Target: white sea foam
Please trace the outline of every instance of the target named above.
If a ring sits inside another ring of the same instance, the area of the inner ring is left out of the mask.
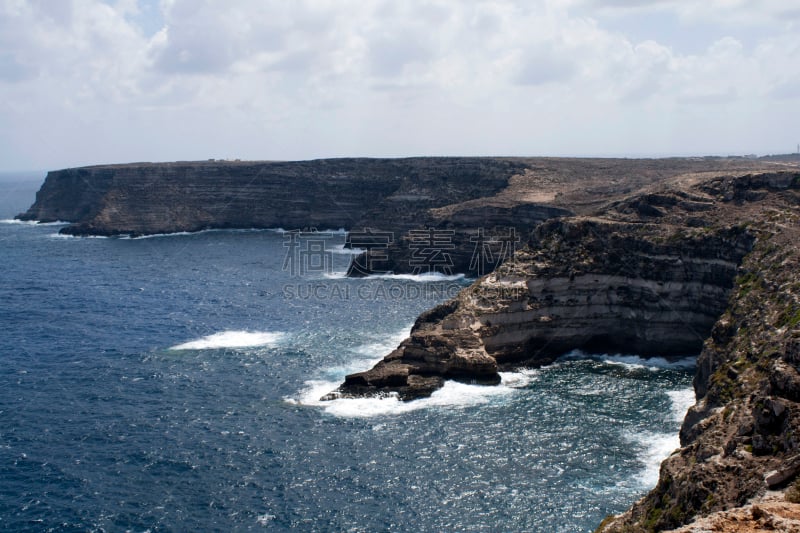
[[[329,379],[307,381],[304,388],[299,392],[296,398],[286,398],[287,403],[324,408],[326,412],[335,416],[348,418],[357,417],[370,417],[401,414],[422,409],[443,407],[454,408],[484,404],[495,398],[505,397],[514,393],[516,389],[524,386],[534,379],[536,371],[526,370],[501,374],[502,380],[501,384],[496,386],[484,386],[448,381],[430,397],[409,402],[403,402],[394,394],[378,397],[321,401],[320,398],[334,390],[341,384],[344,375],[369,369],[400,344],[409,334],[411,328],[405,328],[377,342],[364,344],[353,349],[355,353],[363,357],[352,361],[348,365],[329,369],[325,374]]]
[[[627,435],[628,439],[644,448],[641,458],[645,467],[637,478],[642,487],[651,488],[658,483],[661,462],[681,446],[677,427],[674,431],[666,433],[646,432],[639,432]],[[666,392],[671,400],[671,410],[670,417],[677,425],[681,423],[688,409],[695,401],[693,388],[686,388]]]
[[[40,222],[35,220],[27,221],[20,220],[16,219],[0,219],[0,223],[4,224],[15,225],[38,226],[48,226],[65,225],[70,223],[68,222],[59,221],[51,222]]]
[[[59,239],[108,239],[111,237],[99,235],[75,235],[56,233],[52,233],[47,235],[48,238]]]
[[[539,378],[541,371],[538,369],[521,369],[513,372],[500,372],[501,380],[501,386],[508,387],[514,389],[521,389],[527,387],[530,383],[534,382]]]
[[[176,237],[193,235],[197,234],[214,232],[220,230],[201,230],[203,231],[191,232],[183,231],[179,232],[163,233],[143,235],[134,237],[130,235],[119,235],[117,238],[121,240],[141,240],[155,238],[172,237]]]
[[[350,255],[358,255],[366,251],[365,249],[357,248],[345,248],[345,244],[340,244],[329,247],[329,251],[335,254]]]
[[[297,399],[287,398],[287,403],[320,407],[328,413],[338,417],[349,418],[365,418],[378,416],[397,415],[419,410],[439,407],[458,408],[484,404],[495,398],[507,396],[514,392],[512,388],[501,386],[489,386],[473,385],[449,381],[440,389],[433,393],[431,397],[408,402],[400,401],[396,395],[378,397],[321,401],[321,397],[332,391],[339,385],[341,381],[308,381]]]
[[[258,525],[266,527],[272,521],[277,517],[275,515],[267,513],[257,515],[257,520]]]
[[[283,338],[284,334],[280,332],[265,332],[235,331],[231,330],[210,335],[191,341],[171,347],[170,350],[195,350],[229,348],[243,348],[265,346],[275,344]]]
[[[383,357],[392,351],[404,340],[410,335],[411,325],[398,331],[377,342],[363,344],[354,349],[355,353],[370,357]]]
[[[117,238],[125,240],[138,240],[154,238],[173,237],[188,236],[209,233],[252,233],[271,232],[284,233],[284,229],[262,228],[211,228],[197,231],[184,231],[161,233],[144,235],[133,237],[129,235],[121,235]]]
[[[580,350],[575,350],[561,357],[560,361],[570,361],[591,359],[592,360],[601,361],[607,364],[619,365],[631,369],[648,369],[654,371],[665,369],[690,369],[696,367],[696,357],[690,356],[668,359],[661,357],[644,358],[637,355],[607,354],[588,354]]]
[[[323,371],[323,375],[327,379],[335,380],[336,385],[328,391],[332,390],[341,383],[346,375],[367,370],[373,367],[400,344],[410,333],[410,326],[389,335],[376,342],[363,344],[352,348],[352,352],[359,356],[352,359],[343,365],[331,367]]]
[[[635,435],[631,435],[630,439],[636,443],[645,446],[641,456],[644,467],[635,480],[644,488],[652,488],[658,483],[661,462],[680,446],[677,430],[673,434],[649,432],[640,432]]]
[[[307,230],[287,229],[279,227],[277,228],[270,228],[265,231],[280,233],[282,234],[297,231],[307,234],[314,233],[341,236],[346,236],[348,232],[345,228],[333,229],[318,229],[314,228]]]
[[[376,274],[365,277],[367,279],[379,279],[404,280],[418,282],[431,282],[452,281],[461,280],[465,278],[464,274],[448,275],[436,272],[431,273],[421,274]]]
[[[687,388],[683,389],[666,392],[672,401],[672,411],[673,419],[677,422],[682,423],[687,411],[695,402],[695,394],[693,388]]]
[[[685,357],[670,360],[660,357],[644,358],[634,355],[603,355],[598,357],[605,363],[622,365],[631,368],[646,368],[651,370],[668,369],[688,369],[693,368],[696,364],[696,357]]]

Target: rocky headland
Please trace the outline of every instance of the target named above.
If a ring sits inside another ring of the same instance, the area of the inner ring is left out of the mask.
[[[480,277],[453,299],[420,315],[407,339],[373,368],[351,375],[325,399],[390,394],[409,401],[432,394],[448,379],[495,385],[501,369],[547,365],[567,351],[634,353],[645,356],[680,356],[700,353],[694,382],[697,400],[686,416],[680,433],[681,445],[662,465],[658,485],[627,512],[602,522],[600,532],[662,531],[683,526],[700,517],[767,521],[773,508],[792,519],[795,503],[753,504],[767,493],[800,501],[800,234],[800,159],[693,158],[648,160],[522,158],[419,158],[395,160],[349,159],[302,162],[221,162],[113,165],[51,172],[24,219],[71,222],[62,231],[70,234],[137,235],[218,228],[369,228],[397,235],[382,255],[380,269],[406,273],[414,269],[409,230],[434,228],[448,231],[449,268]],[[514,228],[515,253],[491,265],[474,265],[475,237],[507,235]]]
[[[739,158],[602,159],[537,158],[484,158],[335,159],[292,162],[215,161],[105,165],[50,171],[30,210],[17,217],[23,220],[70,222],[60,232],[72,235],[135,236],[225,228],[343,229],[363,233],[367,230],[391,234],[391,242],[382,241],[385,247],[355,261],[350,276],[361,276],[376,272],[414,273],[431,266],[443,271],[478,277],[496,268],[501,260],[474,262],[477,238],[523,245],[540,222],[557,217],[592,213],[607,202],[666,179],[691,172],[755,170],[775,164]],[[410,229],[433,228],[447,239],[444,261],[434,266],[415,261]],[[370,248],[362,242],[354,242],[354,247]]]

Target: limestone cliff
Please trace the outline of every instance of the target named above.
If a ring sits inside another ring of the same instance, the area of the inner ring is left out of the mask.
[[[503,190],[512,175],[522,171],[521,163],[498,159],[464,158],[418,158],[391,160],[363,159],[343,159],[297,162],[227,162],[145,163],[77,168],[50,172],[32,207],[19,218],[30,220],[72,222],[63,231],[70,234],[138,235],[219,228],[309,228],[330,229],[386,226],[386,219],[394,226],[403,227],[415,224],[415,213],[457,201],[466,201]]]

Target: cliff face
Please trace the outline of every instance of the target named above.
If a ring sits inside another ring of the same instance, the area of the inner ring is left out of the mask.
[[[512,176],[522,168],[519,163],[497,159],[461,158],[421,158],[400,160],[346,159],[299,162],[224,162],[137,164],[89,167],[49,172],[32,208],[19,217],[28,220],[73,222],[62,231],[69,234],[136,235],[220,228],[308,228],[329,229],[385,226],[388,219],[393,227],[402,228],[415,224],[414,214],[455,201],[465,201],[502,190]]]
[[[396,391],[407,399],[429,394],[442,383],[431,381],[432,377],[497,381],[497,370],[509,366],[542,366],[577,348],[593,353],[614,352],[669,356],[699,353],[714,324],[726,307],[739,264],[753,246],[754,236],[740,226],[713,222],[715,199],[700,191],[689,192],[673,187],[657,193],[647,193],[610,204],[602,216],[580,216],[561,218],[540,224],[525,247],[514,258],[460,293],[456,298],[419,317],[409,338],[372,370],[349,376],[334,395],[357,395],[377,391]],[[660,211],[662,204],[670,204],[669,215]]]

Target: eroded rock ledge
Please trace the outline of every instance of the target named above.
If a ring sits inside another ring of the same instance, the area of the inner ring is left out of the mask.
[[[527,246],[494,272],[478,280],[452,300],[420,316],[407,339],[373,369],[349,376],[330,397],[396,392],[405,400],[429,395],[448,378],[490,383],[498,381],[498,371],[504,367],[545,365],[575,348],[593,353],[614,352],[670,357],[699,353],[714,324],[727,308],[739,266],[758,238],[747,226],[743,202],[762,207],[777,201],[793,184],[794,172],[743,175],[735,178],[700,176],[682,178],[610,204],[593,216],[573,216],[547,221],[536,228]]]

